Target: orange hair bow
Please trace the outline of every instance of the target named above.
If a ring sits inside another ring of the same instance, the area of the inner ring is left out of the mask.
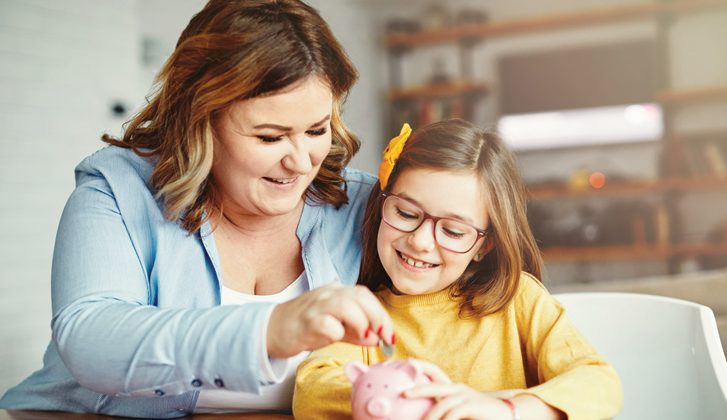
[[[389,143],[384,151],[382,163],[380,165],[378,173],[381,189],[384,190],[388,183],[389,178],[395,166],[396,162],[402,151],[412,131],[411,127],[408,123],[404,123],[399,135],[391,139]]]

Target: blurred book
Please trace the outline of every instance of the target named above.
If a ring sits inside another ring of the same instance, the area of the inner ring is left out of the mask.
[[[708,142],[703,147],[702,151],[711,175],[722,177],[727,176],[727,166],[723,152],[715,142]]]

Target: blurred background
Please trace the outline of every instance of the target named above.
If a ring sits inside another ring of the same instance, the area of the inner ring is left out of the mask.
[[[547,262],[546,284],[553,291],[611,290],[644,292],[684,298],[709,305],[716,313],[724,344],[727,332],[727,70],[727,1],[721,0],[552,0],[545,2],[521,0],[309,0],[327,20],[361,74],[345,106],[344,117],[364,146],[351,165],[375,173],[383,147],[405,121],[416,127],[445,118],[460,117],[498,129],[515,152],[530,193],[530,220]],[[56,227],[65,201],[74,187],[73,168],[84,157],[101,147],[101,133],[121,134],[123,125],[145,100],[155,74],[173,48],[179,33],[205,0],[0,0],[0,236],[0,394],[39,367],[50,335],[50,267]]]

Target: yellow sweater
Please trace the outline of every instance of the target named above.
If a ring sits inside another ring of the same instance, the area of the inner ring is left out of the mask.
[[[488,391],[528,387],[526,392],[565,412],[571,420],[612,418],[620,410],[623,398],[621,383],[616,372],[579,333],[566,317],[564,309],[534,277],[524,273],[521,279],[521,285],[514,299],[503,311],[477,319],[459,319],[458,303],[449,299],[447,290],[427,295],[395,295],[386,290],[377,294],[394,321],[397,338],[394,359],[417,358],[438,364],[456,382],[464,383],[477,390]],[[298,368],[293,403],[293,414],[296,419],[350,419],[351,384],[344,375],[343,366],[351,360],[371,365],[384,360],[377,347],[363,347],[342,343],[336,343],[312,353]]]

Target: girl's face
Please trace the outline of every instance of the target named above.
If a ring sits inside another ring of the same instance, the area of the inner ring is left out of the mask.
[[[435,239],[433,220],[424,220],[416,230],[407,233],[394,228],[382,220],[378,231],[377,244],[379,257],[396,290],[404,294],[415,295],[431,293],[445,289],[458,279],[477,253],[484,250],[485,238],[479,237],[472,248],[466,253],[456,253],[442,247]],[[486,206],[486,198],[480,181],[472,171],[452,171],[428,169],[409,169],[400,174],[391,191],[393,195],[404,198],[432,216],[459,220],[478,229],[486,229],[489,222]]]
[[[215,185],[221,194],[225,209],[243,215],[284,215],[298,208],[306,190],[315,177],[331,147],[332,140],[330,123],[333,106],[333,96],[330,88],[317,77],[313,77],[273,95],[254,98],[238,102],[220,117],[215,126],[214,161],[212,169]]]

